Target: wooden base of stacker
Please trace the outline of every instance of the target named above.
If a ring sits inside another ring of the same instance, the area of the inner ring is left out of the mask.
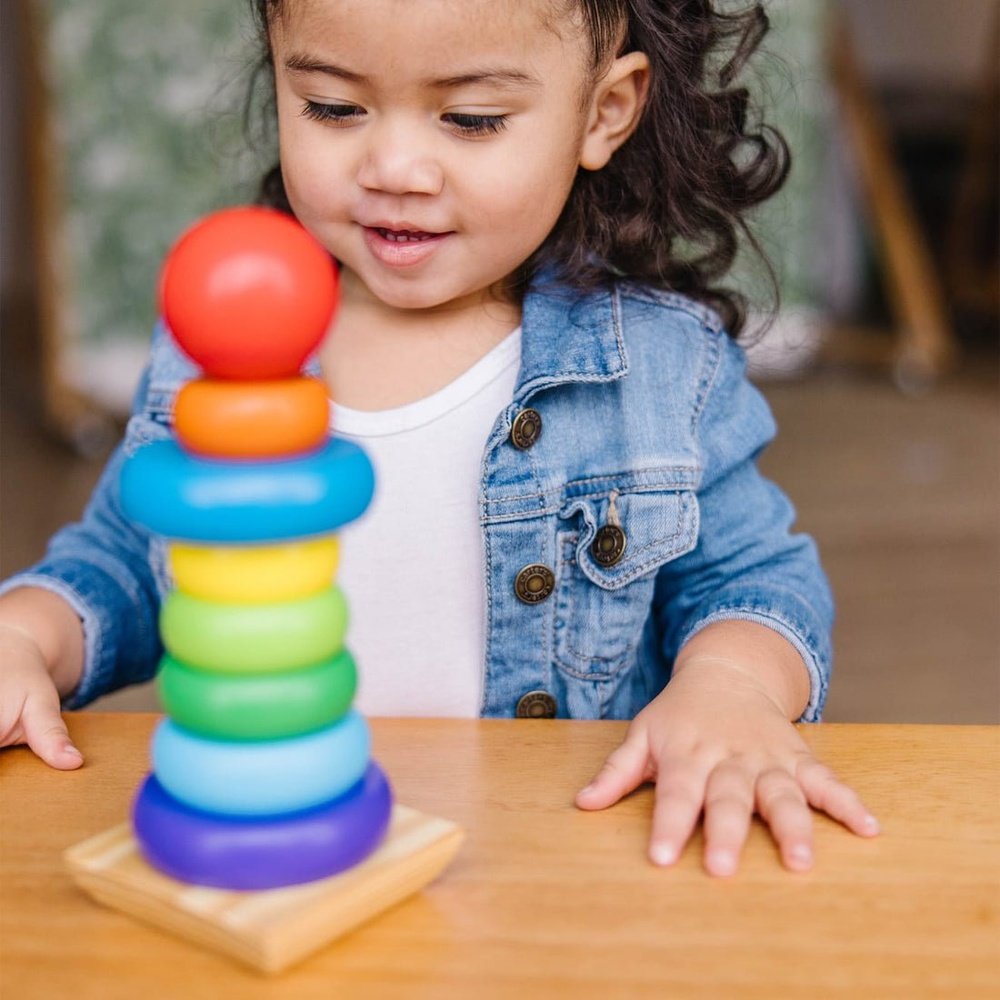
[[[396,804],[384,843],[361,864],[340,874],[303,885],[252,892],[238,892],[186,884],[162,874],[143,859],[128,822],[67,849],[63,858],[75,882],[96,900],[160,928],[230,956],[264,972],[279,972],[422,888],[444,869],[460,847],[464,834],[458,825]]]

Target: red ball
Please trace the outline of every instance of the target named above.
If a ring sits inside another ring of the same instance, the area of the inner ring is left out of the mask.
[[[213,213],[184,232],[167,256],[160,278],[160,306],[165,322],[181,349],[211,377],[235,379],[266,379],[294,376],[325,335],[338,304],[338,274],[330,254],[289,215],[261,207],[238,207]]]

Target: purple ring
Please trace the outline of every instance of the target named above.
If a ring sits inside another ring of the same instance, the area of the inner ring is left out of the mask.
[[[192,808],[171,796],[151,773],[142,784],[133,806],[133,827],[144,857],[160,871],[184,882],[235,890],[259,890],[314,881],[355,866],[376,848],[384,836],[392,809],[392,793],[386,777],[378,765],[371,761],[362,779],[340,797],[311,809],[274,818],[249,818],[209,813]]]

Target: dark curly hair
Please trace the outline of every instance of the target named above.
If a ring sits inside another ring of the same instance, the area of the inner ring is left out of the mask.
[[[775,276],[746,221],[746,212],[779,190],[791,166],[788,147],[776,129],[753,118],[749,90],[734,82],[769,28],[761,2],[723,11],[714,0],[561,0],[567,12],[576,8],[590,37],[592,69],[596,76],[616,55],[642,50],[650,61],[650,83],[645,105],[636,131],[601,171],[578,170],[568,201],[551,233],[514,277],[514,286],[523,289],[541,267],[553,267],[569,285],[591,289],[625,277],[686,294],[716,309],[732,336],[738,335],[746,319],[746,298],[719,283],[733,265],[742,237],[764,262],[777,295]],[[251,0],[262,46],[259,70],[273,75],[269,29],[286,0]],[[291,213],[278,164],[264,176],[260,193],[261,202]]]

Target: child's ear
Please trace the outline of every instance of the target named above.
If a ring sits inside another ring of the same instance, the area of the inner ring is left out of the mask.
[[[643,52],[631,52],[616,59],[608,71],[597,83],[591,105],[579,162],[584,169],[597,170],[605,166],[613,154],[633,132],[639,121],[648,91],[649,79],[649,60]]]

